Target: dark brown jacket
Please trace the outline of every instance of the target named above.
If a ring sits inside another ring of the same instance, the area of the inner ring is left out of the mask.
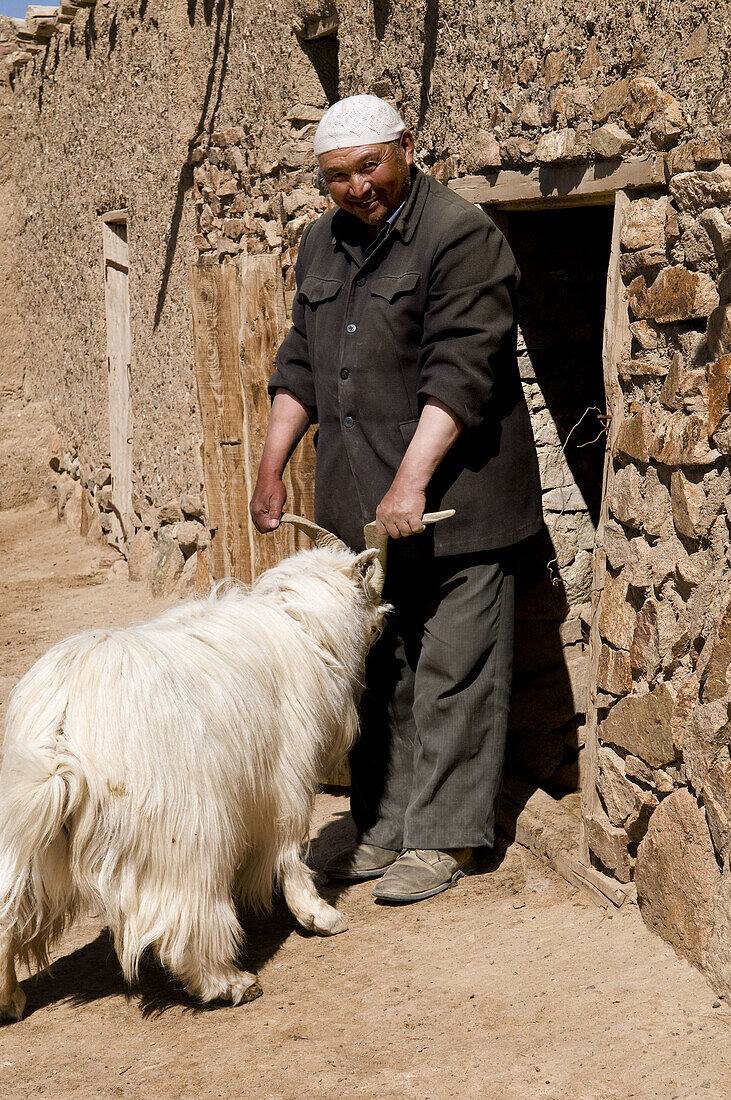
[[[366,256],[362,224],[339,209],[326,212],[303,236],[299,252],[292,328],[278,351],[269,393],[283,386],[316,411],[318,426],[315,497],[315,519],[356,549],[363,548],[363,524],[373,519],[413,436],[423,404],[430,395],[442,400],[463,421],[463,432],[434,475],[427,492],[427,509],[456,508],[456,516],[410,541],[414,550],[438,556],[503,548],[536,532],[541,524],[540,488],[536,454],[516,361],[515,290],[519,276],[512,253],[499,231],[483,212],[421,172],[414,172],[410,194],[394,223]]]

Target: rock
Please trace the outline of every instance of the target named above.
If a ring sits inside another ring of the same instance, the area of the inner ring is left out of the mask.
[[[716,861],[707,822],[704,814],[689,791],[681,788],[665,798],[653,814],[645,837],[638,847],[635,877],[641,914],[649,928],[668,942],[696,966],[702,967],[706,964],[707,951],[714,925],[714,901],[719,890],[721,874]]]
[[[731,759],[726,749],[725,755],[721,749],[716,762],[711,766],[706,775],[702,790],[703,803],[714,848],[722,859],[728,854],[731,829]]]
[[[302,126],[312,123],[318,123],[322,118],[324,114],[324,109],[310,105],[297,103],[288,112],[286,116],[286,120],[298,126]]]
[[[650,448],[650,454],[657,462],[670,466],[709,466],[714,464],[719,456],[718,451],[709,447],[705,418],[679,412],[670,414],[658,422],[655,429],[655,435]]]
[[[629,79],[623,78],[608,86],[598,97],[594,107],[593,116],[595,122],[602,123],[613,114],[618,113],[624,106],[628,98],[629,86]]]
[[[653,350],[657,348],[658,344],[658,337],[657,330],[650,325],[646,320],[631,322],[630,327],[633,336],[643,350]]]
[[[705,502],[705,494],[702,477],[699,473],[687,474],[680,470],[674,470],[671,476],[671,495],[673,520],[675,527],[679,534],[691,539],[698,539],[700,534],[699,528],[703,506]]]
[[[655,199],[644,197],[630,203],[629,213],[621,232],[621,246],[628,250],[637,250],[655,246],[665,247],[665,225],[668,208],[668,201],[666,197]]]
[[[731,164],[722,164],[710,171],[700,171],[678,174],[671,179],[669,186],[671,196],[681,211],[695,212],[713,206],[723,206],[731,202]]]
[[[466,164],[469,171],[478,173],[484,170],[499,169],[501,164],[500,146],[494,134],[481,128],[474,136],[470,144]]]
[[[601,68],[601,57],[596,37],[595,36],[590,39],[583,59],[579,71],[579,76],[583,79],[588,79],[593,73]]]
[[[725,354],[710,362],[706,369],[708,385],[708,405],[707,428],[709,437],[714,433],[729,410],[729,395],[731,391],[731,354]]]
[[[632,687],[632,679],[628,653],[620,650],[613,650],[607,645],[601,645],[597,674],[597,684],[598,688],[616,696],[623,696],[628,694]]]
[[[633,811],[625,822],[623,827],[630,841],[635,844],[639,843],[644,837],[652,814],[659,803],[653,792],[635,789],[636,795],[636,804]]]
[[[182,493],[180,499],[180,508],[183,516],[187,519],[196,519],[204,522],[205,514],[205,510],[202,498],[200,494],[188,493]]]
[[[716,250],[709,234],[702,224],[699,222],[692,225],[680,238],[680,244],[683,250],[685,262],[688,266],[693,267],[712,264],[715,271],[716,259]]]
[[[731,662],[731,599],[727,599],[718,615],[716,627],[709,642],[710,646],[708,659],[705,669],[705,681],[703,685],[702,698],[704,702],[708,702],[724,698],[729,690],[728,675]]]
[[[638,807],[638,791],[626,777],[624,765],[621,757],[611,749],[600,745],[597,754],[598,771],[597,788],[601,796],[608,818],[613,825],[622,826]]]
[[[624,830],[611,824],[607,816],[600,809],[595,809],[590,817],[585,820],[585,833],[587,842],[591,851],[606,869],[622,882],[630,882],[634,862],[628,853],[628,837]]]
[[[660,480],[656,468],[650,465],[647,470],[645,481],[641,514],[641,526],[650,539],[657,539],[668,533],[667,528],[671,507],[670,495],[666,487]]]
[[[201,540],[206,533],[203,525],[196,521],[192,520],[187,520],[176,524],[172,527],[172,534],[182,551],[186,559],[196,550],[199,545],[203,545]]]
[[[516,80],[521,86],[525,87],[535,79],[539,68],[539,62],[537,58],[533,57],[527,57],[521,63],[517,71]]]
[[[527,129],[540,129],[541,125],[541,113],[539,107],[533,103],[526,102],[522,105],[519,117],[522,126]]]
[[[198,563],[196,554],[191,554],[186,561],[176,587],[175,591],[177,596],[182,599],[189,599],[195,597],[195,585]]]
[[[100,547],[106,548],[107,541],[100,522],[100,513],[88,489],[83,488],[81,499],[81,512],[79,533],[90,542]]]
[[[535,154],[536,161],[541,164],[547,164],[570,161],[576,158],[576,132],[569,127],[558,131],[543,134],[540,138],[536,147]]]
[[[623,113],[624,120],[628,127],[635,132],[639,131],[657,109],[664,106],[667,101],[671,100],[653,80],[644,76],[639,76],[630,80],[628,87],[628,101]]]
[[[635,780],[650,786],[653,784],[655,772],[637,757],[629,753],[624,760],[624,769],[628,778]]]
[[[634,139],[621,127],[614,123],[606,123],[591,134],[590,147],[597,157],[601,159],[618,159],[634,145]]]
[[[542,497],[542,507],[545,512],[556,512],[567,513],[588,511],[586,503],[578,486],[574,484],[547,490]]]
[[[660,148],[666,148],[675,143],[683,132],[688,129],[688,122],[678,101],[666,95],[663,103],[653,116],[651,126],[651,136],[656,145]]]
[[[172,499],[157,509],[157,522],[159,526],[166,524],[174,524],[183,521],[183,514],[177,500]]]
[[[82,509],[82,498],[83,490],[80,482],[75,480],[72,491],[67,500],[64,512],[64,519],[68,528],[76,534],[80,534]]]
[[[710,357],[717,358],[731,352],[731,264],[725,270],[719,282],[719,292],[720,302],[709,318],[707,334],[707,344]]]
[[[67,503],[74,491],[74,487],[76,483],[72,476],[65,472],[61,472],[56,481],[56,499],[57,515],[59,520],[63,517],[64,511]]]
[[[604,743],[614,745],[640,758],[653,767],[660,767],[676,759],[670,723],[674,708],[675,698],[666,684],[662,683],[648,693],[630,695],[618,701],[600,727],[600,737]]]
[[[637,318],[652,319],[661,324],[709,316],[720,302],[714,281],[708,274],[701,272],[692,272],[681,266],[672,266],[662,270],[649,288],[640,286],[645,280],[640,277],[628,286],[628,294],[633,312]]]
[[[627,600],[628,585],[621,572],[615,579],[607,573],[599,607],[599,632],[601,637],[617,649],[629,651],[634,635],[636,616],[635,610]]]
[[[614,450],[615,455],[622,455],[643,463],[647,463],[650,457],[649,448],[653,435],[650,409],[645,404],[638,413],[626,417],[620,427],[615,441]]]
[[[313,166],[314,158],[311,141],[291,141],[283,144],[280,149],[278,159],[280,167],[294,169]]]
[[[608,506],[611,513],[622,523],[632,528],[639,529],[641,525],[643,479],[635,466],[631,464],[617,471],[612,481],[608,497]]]
[[[706,968],[706,975],[710,983],[719,995],[724,995],[727,1000],[731,1000],[731,930],[731,875],[727,872],[723,877],[714,901],[713,914],[713,929],[708,942]]]
[[[149,531],[142,527],[130,542],[128,559],[129,573],[129,580],[137,582],[148,581],[150,577],[155,540]]]
[[[645,272],[649,277],[654,277],[660,269],[668,265],[668,261],[664,243],[634,252],[623,253],[620,257],[620,273],[624,282],[630,282]]]
[[[231,239],[238,241],[246,231],[247,227],[246,219],[233,217],[224,219],[222,225],[222,233]]]
[[[719,263],[724,263],[727,254],[731,249],[731,227],[727,222],[720,209],[714,207],[703,211],[700,215],[698,221],[707,234],[712,244],[716,258]]]
[[[693,672],[684,677],[676,696],[670,723],[670,730],[672,739],[677,755],[683,754],[686,741],[693,713],[698,704],[699,686],[698,678]]]
[[[182,551],[173,537],[169,529],[162,528],[159,533],[156,546],[153,555],[150,576],[150,585],[152,593],[155,597],[167,597],[173,593],[184,567],[185,561]]]
[[[567,56],[567,50],[560,50],[546,54],[543,65],[543,78],[546,88],[550,89],[555,86],[560,82]]]
[[[660,662],[657,605],[653,599],[647,599],[637,616],[630,651],[630,664],[633,672],[649,681],[653,680],[659,670]]]
[[[603,529],[605,551],[610,569],[617,571],[636,559],[637,555],[633,544],[639,540],[635,538],[630,539],[621,526],[611,520],[607,520]]]

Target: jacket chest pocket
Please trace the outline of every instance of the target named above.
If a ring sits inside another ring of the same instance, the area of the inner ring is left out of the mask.
[[[343,284],[342,280],[308,275],[303,280],[298,292],[299,300],[314,310],[322,303],[335,299],[342,288]]]
[[[417,288],[420,278],[420,273],[412,272],[396,276],[379,276],[372,281],[370,287],[372,296],[383,299],[390,303],[395,301],[405,295],[412,295]]]

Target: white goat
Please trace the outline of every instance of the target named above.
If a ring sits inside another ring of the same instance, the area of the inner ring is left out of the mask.
[[[134,979],[141,954],[148,946],[191,993],[206,1001],[221,998],[240,1004],[262,993],[255,976],[235,968],[243,937],[233,901],[262,909],[270,904],[274,882],[280,882],[288,908],[303,927],[328,936],[346,930],[345,918],[319,896],[302,855],[318,781],[354,743],[365,657],[387,609],[380,599],[384,573],[377,548],[355,555],[333,536],[299,519],[320,547],[299,553],[263,574],[250,589],[226,581],[208,599],[183,603],[148,624],[89,631],[55,645],[23,678],[11,695],[0,778],[0,1019],[21,1019],[26,1000],[15,973],[15,958],[46,967],[50,948],[81,907],[95,907],[109,925],[126,980]]]

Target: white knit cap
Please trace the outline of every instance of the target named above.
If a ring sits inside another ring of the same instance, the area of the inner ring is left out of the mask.
[[[371,95],[356,95],[340,100],[328,109],[319,123],[314,139],[314,152],[317,157],[330,150],[396,141],[406,129],[404,121],[392,106],[381,98]]]

